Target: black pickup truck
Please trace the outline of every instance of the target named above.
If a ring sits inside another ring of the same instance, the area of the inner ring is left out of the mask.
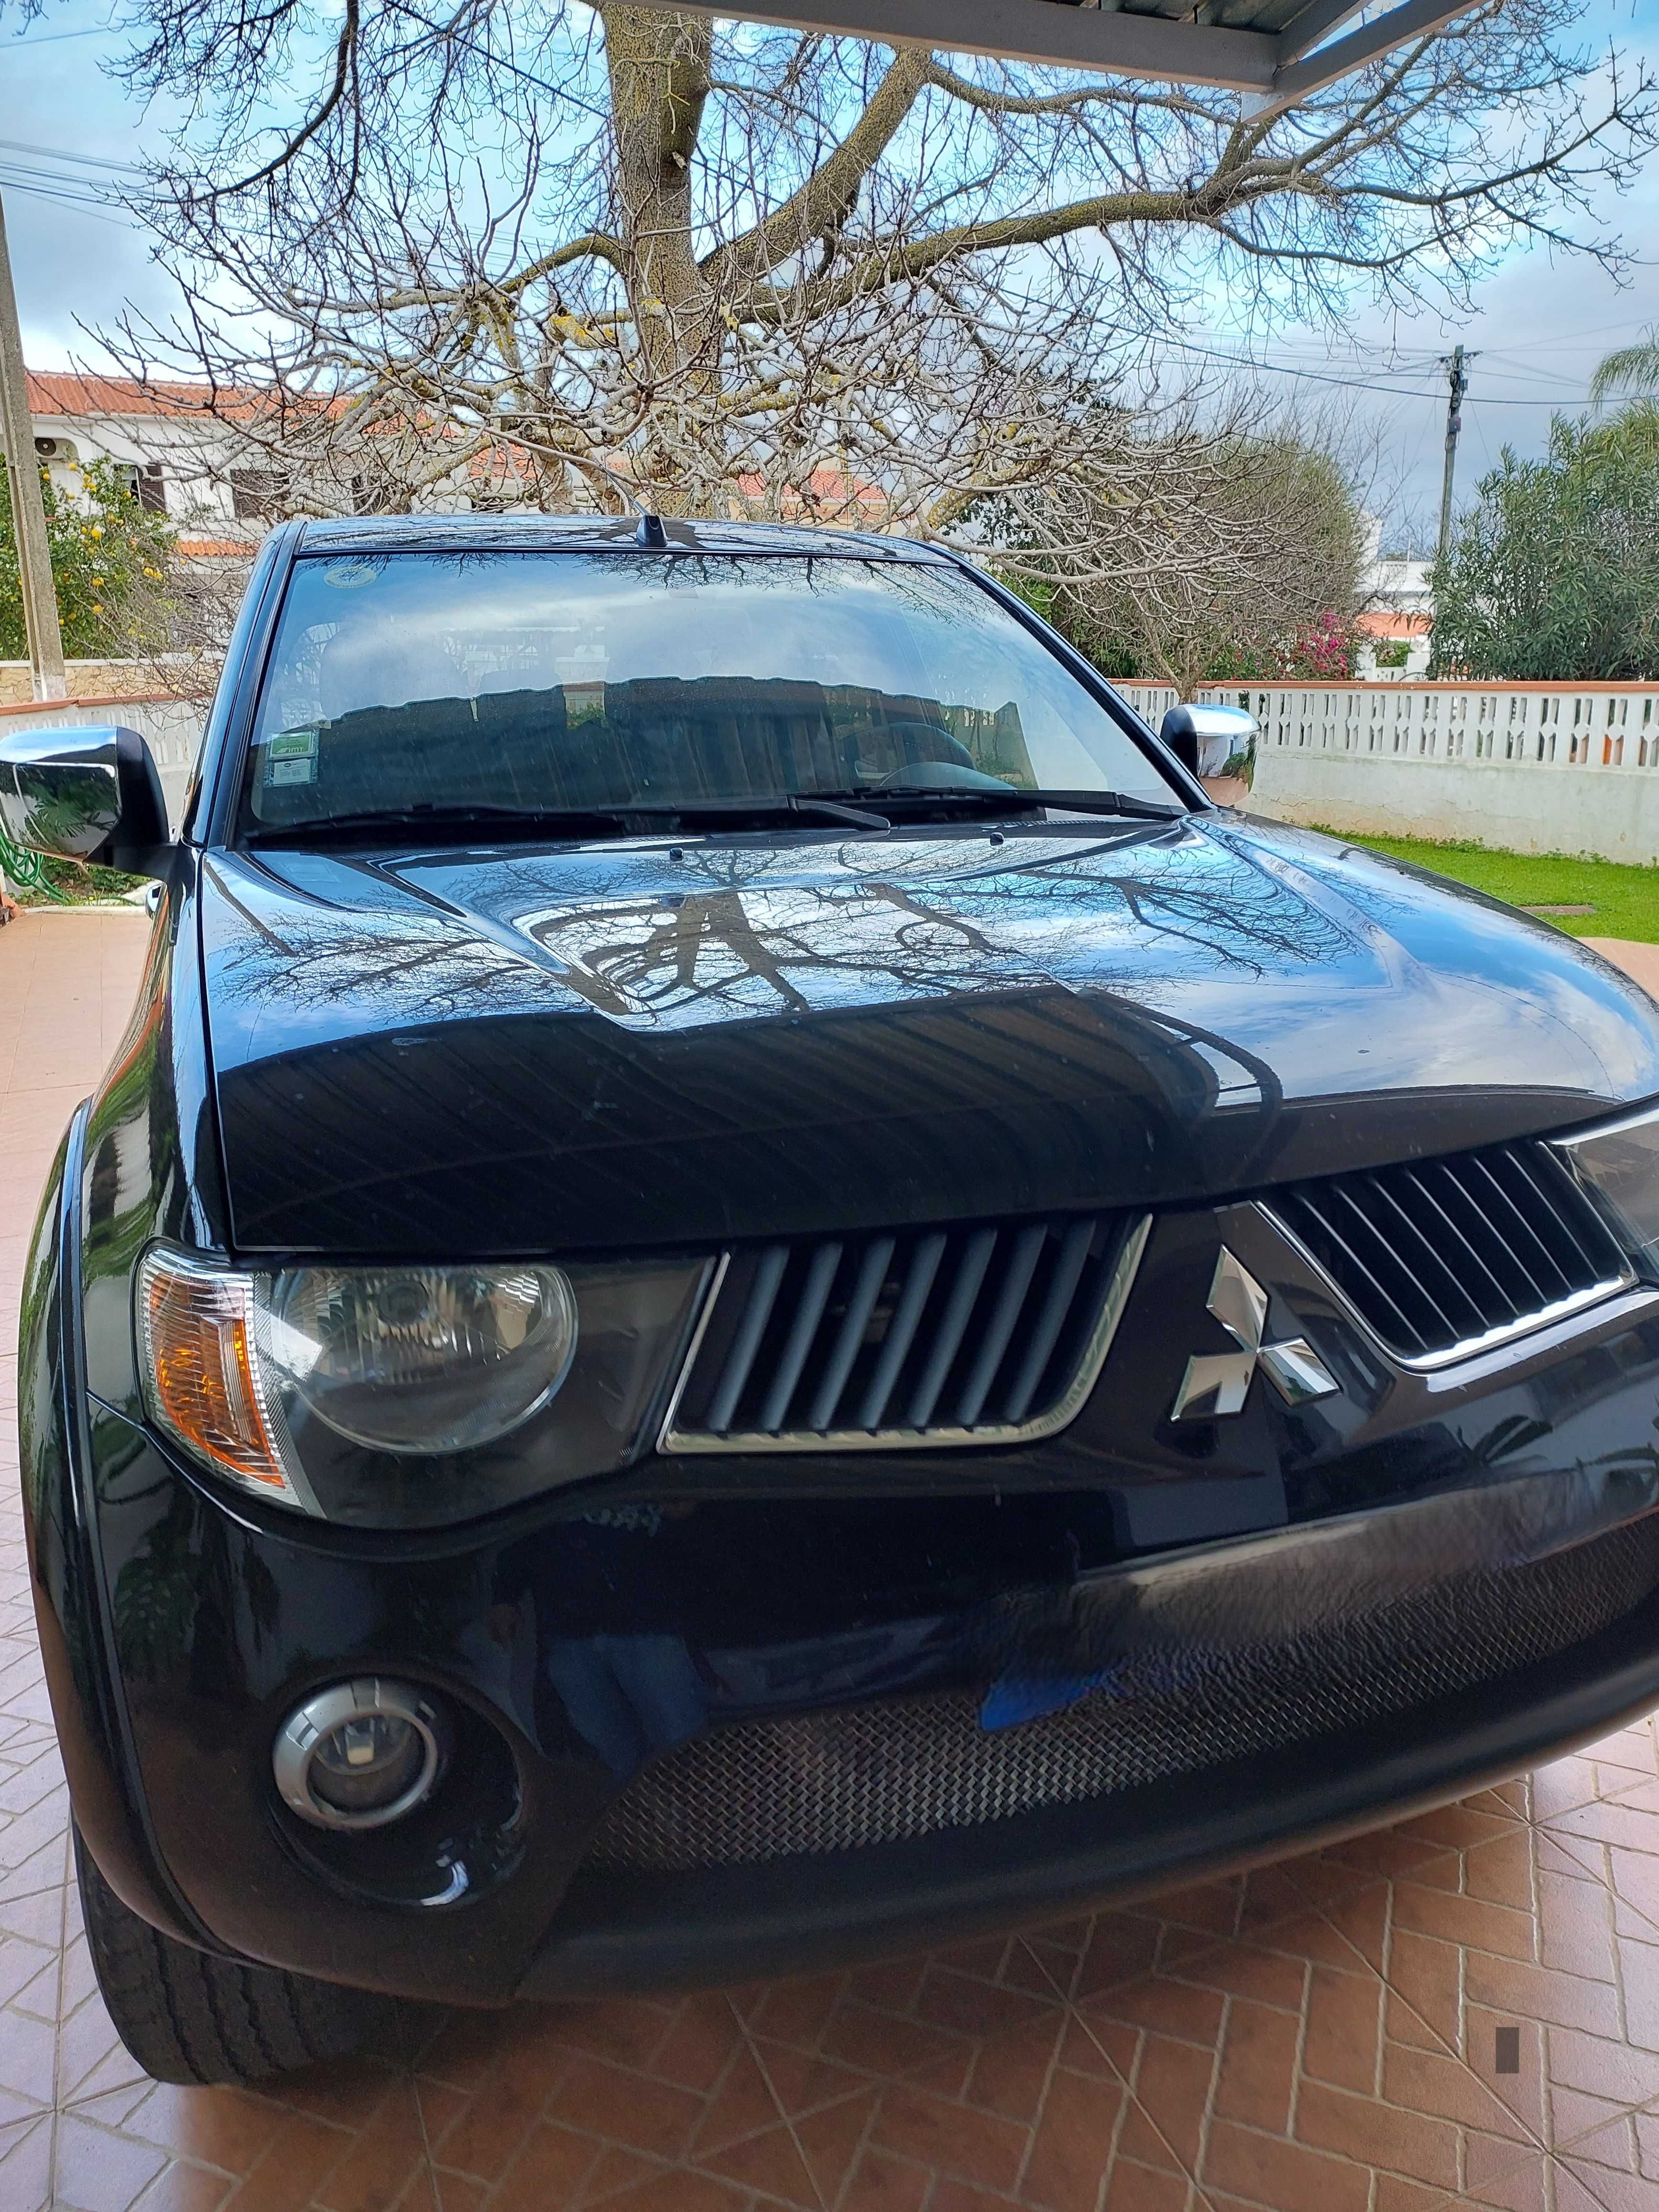
[[[1215,806],[1195,775],[1200,743],[1246,750],[1246,717],[1178,708],[1159,735],[996,582],[945,552],[895,540],[728,525],[427,517],[283,526],[264,542],[177,832],[142,739],[125,729],[27,731],[0,743],[0,815],[13,839],[149,872],[161,886],[146,975],[114,1064],[72,1122],[45,1194],[21,1304],[21,1451],[40,1631],[73,1797],[85,1914],[105,1997],[133,2054],[166,2080],[241,2079],[349,2045],[369,1991],[477,2004],[752,1978],[1143,1891],[1455,1795],[1620,1723],[1659,1696],[1659,1011],[1632,983],[1548,926],[1373,854]]]

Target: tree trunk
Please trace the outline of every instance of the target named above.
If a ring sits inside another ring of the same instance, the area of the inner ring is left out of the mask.
[[[676,380],[718,345],[718,325],[708,290],[697,266],[692,233],[691,170],[709,82],[712,27],[710,19],[672,15],[656,8],[608,4],[602,9],[617,152],[619,224],[627,264],[623,282],[651,380]]]

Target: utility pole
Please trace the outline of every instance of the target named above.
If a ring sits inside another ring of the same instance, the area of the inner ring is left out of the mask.
[[[1459,343],[1445,365],[1449,372],[1449,398],[1437,560],[1444,560],[1449,536],[1456,451],[1462,424],[1461,406],[1469,382],[1464,370],[1465,348]]]
[[[5,231],[3,206],[0,204],[0,425],[8,465],[8,481],[35,700],[61,700],[66,696],[64,665],[55,589],[52,574],[43,499],[27,396],[22,346]]]

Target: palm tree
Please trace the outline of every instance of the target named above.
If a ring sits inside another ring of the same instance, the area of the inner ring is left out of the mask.
[[[1589,397],[1595,404],[1617,397],[1649,397],[1659,395],[1659,325],[1650,325],[1637,343],[1606,354],[1591,379]]]

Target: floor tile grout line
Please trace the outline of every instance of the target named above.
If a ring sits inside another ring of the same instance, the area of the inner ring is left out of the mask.
[[[728,1994],[725,1996],[727,2008],[737,2026],[741,2042],[760,2074],[772,2103],[785,2127],[821,2212],[830,2212],[817,2176],[797,2129],[793,2118],[786,2111],[773,2075],[744,2018]]]
[[[872,2094],[880,2094],[887,2087],[906,2087],[905,2077],[896,2075],[881,2076],[872,2075],[853,2089],[842,2091],[793,2114],[787,2116],[778,2104],[780,2115],[787,2125],[791,2117],[796,2121],[813,2118]],[[775,2130],[776,2124],[775,2120],[730,2137],[723,2147],[755,2141]],[[769,2072],[756,2052],[757,2060],[764,2077]],[[767,2083],[769,2093],[773,2093],[775,2104],[778,2103],[769,2079]],[[955,2103],[960,2100],[946,2099],[946,2102]]]
[[[1585,2130],[1570,2138],[1565,2144],[1540,2139],[1523,2118],[1499,2099],[1496,2100],[1527,2131],[1532,2150],[1547,2159],[1553,2159],[1561,2150],[1571,2149],[1573,2144],[1583,2141],[1619,2119],[1630,2118],[1635,2113],[1650,2109],[1659,2109],[1659,2093],[1650,2097],[1638,2100],[1627,2105],[1617,2105],[1612,2115],[1605,2115]],[[1435,2036],[1451,2057],[1484,2089],[1496,2099],[1496,2093],[1490,2090],[1480,2075],[1460,2054],[1450,2049],[1439,2032],[1395,1985],[1378,1973],[1377,1977],[1389,1994],[1396,1996],[1404,2006],[1430,2033]],[[1343,1930],[1331,1923],[1334,1933],[1363,1959],[1364,1955]],[[1540,2088],[1545,2090],[1553,2086],[1543,2063],[1540,2058]],[[1551,2022],[1534,2022],[1547,2032]],[[1378,1971],[1364,1961],[1373,1974]],[[1607,2038],[1590,2038],[1594,2040],[1607,2041]],[[1492,2130],[1481,2129],[1480,2133],[1490,2134]],[[1649,2054],[1659,2058],[1659,2052]],[[1588,2034],[1588,2031],[1577,2031]]]
[[[1562,2158],[1577,2147],[1615,2124],[1648,2111],[1659,2111],[1659,2095],[1596,2120],[1561,2143],[1532,2152],[1517,2144],[1517,2158],[1494,2170],[1488,2181],[1512,2177],[1534,2157],[1541,2157],[1547,2170],[1559,2166]],[[1461,2191],[1449,2193],[1442,2198],[1442,2204],[1465,2204],[1468,2200]],[[1419,2212],[1443,2212],[1441,2203],[1417,2209]],[[1595,2200],[1603,2206],[1603,2212],[1617,2212],[1617,2208],[1609,2206],[1598,2196]]]
[[[1028,2141],[1018,2165],[1014,2186],[1010,2194],[1019,2195],[1037,2148],[1040,2130],[1064,2047],[1071,2014],[1070,2001],[1043,1960],[1037,1956],[1031,1943],[1018,1934],[1003,1954],[1002,1966],[1006,1971],[1016,1944],[1046,1978],[1060,1996],[1060,2005],[1054,2038],[1035,2112],[1028,2124]],[[1113,2130],[1114,2151],[1121,2124],[1121,2112]]]
[[[850,2191],[865,2159],[872,2148],[872,2141],[882,2107],[882,2093],[878,2090],[872,2094],[867,2090],[861,2090],[858,2094],[870,2094],[870,2108],[836,2196],[831,2212],[843,2212]]]
[[[1209,2212],[1217,2212],[1205,2186],[1180,2154],[1122,2071],[1091,2022],[1062,1991],[1044,1962],[1032,1950],[1030,1943],[1021,1937],[1024,1948],[1064,2001],[1068,2016],[1076,2020],[1084,2034],[1094,2046],[1122,2090],[1127,2104],[1132,2104],[1175,2162],[1176,2171],[1186,2177],[1189,2191]],[[1212,2094],[1221,2053],[1218,2045],[1212,2055]]]
[[[433,2212],[441,2212],[441,2197],[429,2133],[417,2081],[413,2057],[410,2052],[405,2032],[406,2016],[404,2008],[399,2005],[394,2015],[400,2050],[398,2075],[406,2081],[415,2111],[422,2151],[422,2160],[428,2183]]]
[[[1612,1895],[1616,1903],[1624,1904],[1628,1911],[1656,1930],[1656,1941],[1659,1941],[1659,1922],[1644,1908],[1632,1899],[1626,1899],[1617,1890],[1611,1869],[1600,1875],[1595,1875],[1572,1853],[1565,1850],[1565,1841],[1561,1836],[1552,1834],[1551,1838],[1583,1870],[1586,1878]],[[1609,1845],[1602,1839],[1571,1835],[1567,1840],[1590,1845],[1600,1852],[1620,1847]],[[1540,1832],[1549,1833],[1548,1829],[1541,1829]]]
[[[1301,1899],[1246,1930],[1212,1938],[1166,1966],[1158,1963],[1156,1949],[1152,1963],[1127,1970],[1121,1978],[1103,1983],[1098,1988],[1091,1990],[1087,1997],[1079,1999],[1062,1991],[1066,2002],[1090,2002],[1130,1986],[1152,1974],[1176,1980],[1185,1979],[1188,1970],[1223,1952],[1243,1944],[1253,1949],[1271,1951],[1273,1947],[1267,1939],[1275,1930],[1306,1916],[1311,1908],[1307,1899]],[[1353,1891],[1358,1892],[1371,1883],[1389,1879],[1373,1871],[1354,1870]],[[1263,1872],[1295,1863],[1293,1860],[1271,1863]],[[1152,1919],[1152,1916],[1133,1911],[1127,1917]],[[1173,1923],[1160,1923],[1164,1929]],[[1083,1961],[1080,1958],[1078,1971],[1080,1974]],[[1341,1862],[1325,1862],[1340,1865]],[[1026,1941],[1023,1932],[1019,1940]]]
[[[1443,2051],[1487,2096],[1525,2130],[1528,2137],[1539,2151],[1547,2154],[1548,2145],[1536,2135],[1527,2121],[1493,2091],[1460,2051],[1456,2050],[1383,1970],[1374,1966],[1342,1929],[1316,1906],[1316,1910],[1340,1942],[1346,1943],[1377,1978],[1389,1996],[1394,1996],[1432,2038]],[[1387,1925],[1392,1929],[1394,1916],[1393,1881],[1389,1881]],[[1460,2009],[1461,2016],[1464,1946],[1459,1944]],[[1381,2029],[1381,2040],[1387,2042],[1387,2020],[1384,2007]],[[1392,1966],[1392,1948],[1384,1950],[1385,1960]]]
[[[62,2110],[61,2085],[64,1981],[68,1911],[68,1885],[71,1867],[70,1828],[66,1826],[63,1841],[64,1879],[60,1887],[58,1918],[59,1927],[57,1966],[57,1989],[53,2015],[52,2088],[52,2130],[48,2170],[48,2205],[54,2204],[57,2198],[60,2113]]]

